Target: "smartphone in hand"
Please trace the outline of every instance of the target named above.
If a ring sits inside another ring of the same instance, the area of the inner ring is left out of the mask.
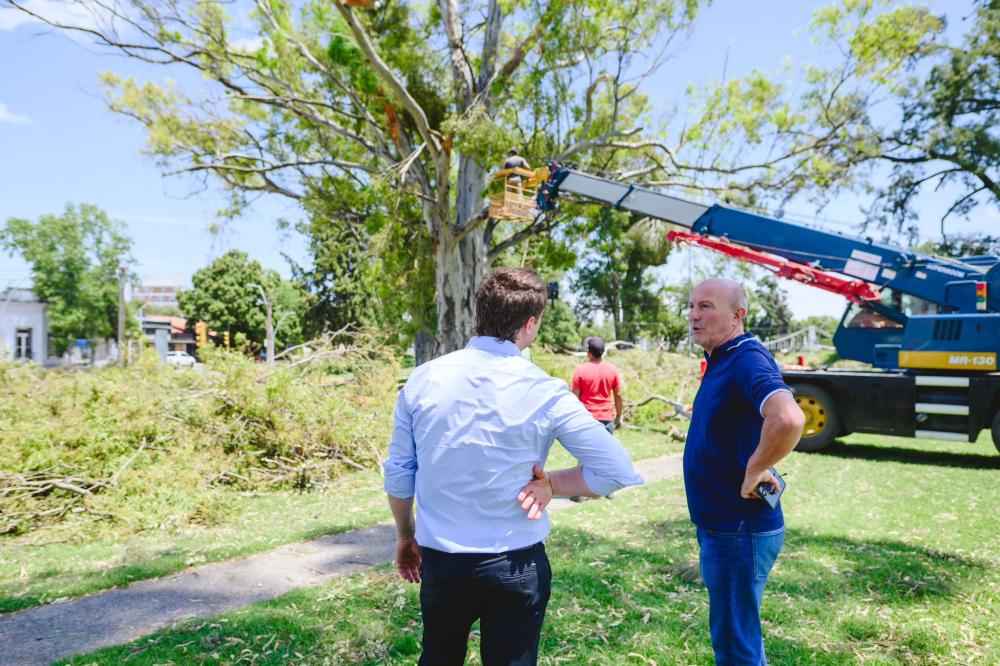
[[[787,485],[782,476],[777,473],[776,469],[772,467],[770,471],[777,480],[778,486],[776,490],[771,482],[762,482],[757,486],[757,490],[760,497],[771,509],[775,509],[781,496]]]

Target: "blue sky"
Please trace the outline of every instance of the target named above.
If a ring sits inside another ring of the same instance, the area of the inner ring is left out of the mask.
[[[183,281],[216,256],[232,248],[242,249],[267,266],[289,273],[281,253],[304,260],[306,242],[295,233],[277,230],[277,219],[298,219],[299,212],[290,201],[276,197],[260,199],[244,217],[228,224],[220,234],[208,231],[218,221],[214,212],[225,205],[225,196],[217,189],[202,190],[198,182],[183,178],[164,178],[151,157],[142,154],[145,132],[137,123],[107,111],[102,101],[97,75],[105,70],[160,82],[168,76],[187,88],[203,85],[197,77],[186,71],[146,65],[121,57],[98,54],[93,48],[29,21],[20,13],[0,5],[0,174],[0,220],[13,216],[32,218],[61,211],[66,203],[94,203],[128,225],[140,276],[178,275]],[[720,77],[728,50],[727,76],[739,76],[754,68],[777,70],[787,56],[796,62],[822,62],[824,58],[806,32],[812,11],[823,2],[783,0],[719,0],[702,13],[689,40],[645,88],[654,97],[681,99],[687,84]],[[796,285],[787,287],[795,315],[838,314],[844,308],[841,298]],[[0,285],[30,285],[30,272],[21,261],[0,254]],[[983,232],[1000,228],[1000,216],[995,208],[981,210],[972,221],[954,220],[952,229]],[[926,198],[926,215],[920,223],[924,238],[936,237],[939,212],[947,208],[947,193]],[[948,13],[952,38],[961,33],[971,2],[930,2],[934,10]],[[859,200],[846,195],[825,209],[824,216],[849,224],[858,221]],[[663,270],[678,280],[686,269],[680,254]],[[788,212],[808,216],[814,212],[806,203],[792,203]],[[54,0],[31,0],[49,9],[60,7]]]

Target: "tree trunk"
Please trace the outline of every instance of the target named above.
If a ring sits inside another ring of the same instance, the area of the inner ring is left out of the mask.
[[[421,330],[416,333],[414,340],[414,347],[415,365],[420,365],[432,359],[433,357],[433,347],[434,339],[432,334],[423,330]]]
[[[622,304],[621,285],[616,274],[613,278],[613,284],[614,294],[613,301],[614,305],[613,310],[614,335],[616,340],[623,340]]]
[[[460,223],[454,226],[450,220],[440,225],[441,231],[435,252],[435,274],[437,313],[438,317],[434,351],[435,357],[463,347],[473,332],[475,309],[474,291],[488,270],[488,249],[481,231],[477,228],[456,243],[453,231],[455,227],[462,228],[467,221],[481,213],[484,206],[485,172],[472,158],[461,156],[459,164],[456,186],[455,219]]]
[[[265,345],[266,365],[273,365],[275,361],[274,357],[275,353],[275,345],[273,321],[273,304],[272,295],[269,291],[265,299],[266,311],[266,341]]]
[[[487,269],[487,259],[481,234],[472,233],[457,243],[451,242],[439,243],[436,254],[436,267],[435,274],[438,321],[435,343],[435,357],[464,347],[473,330],[475,302],[473,293]]]

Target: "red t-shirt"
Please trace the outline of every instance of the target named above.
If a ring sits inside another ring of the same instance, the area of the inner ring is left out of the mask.
[[[588,411],[599,421],[609,421],[615,419],[615,413],[612,398],[612,390],[621,390],[621,382],[618,369],[612,364],[606,361],[587,361],[575,368],[572,379],[572,389],[575,393],[579,389],[579,398]]]

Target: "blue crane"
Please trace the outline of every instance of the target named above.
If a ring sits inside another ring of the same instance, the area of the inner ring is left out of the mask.
[[[689,229],[703,237],[712,237],[781,258],[802,267],[849,276],[878,287],[880,298],[848,304],[833,340],[840,356],[869,363],[881,372],[785,372],[809,421],[800,448],[813,450],[827,445],[839,434],[856,431],[974,441],[983,427],[992,427],[994,443],[1000,451],[1000,374],[996,373],[1000,342],[1000,257],[989,255],[950,259],[807,226],[722,204],[702,205],[647,188],[586,174],[552,163],[546,180],[537,187],[537,208],[545,214],[555,211],[562,196],[573,195],[640,215],[657,218]]]

